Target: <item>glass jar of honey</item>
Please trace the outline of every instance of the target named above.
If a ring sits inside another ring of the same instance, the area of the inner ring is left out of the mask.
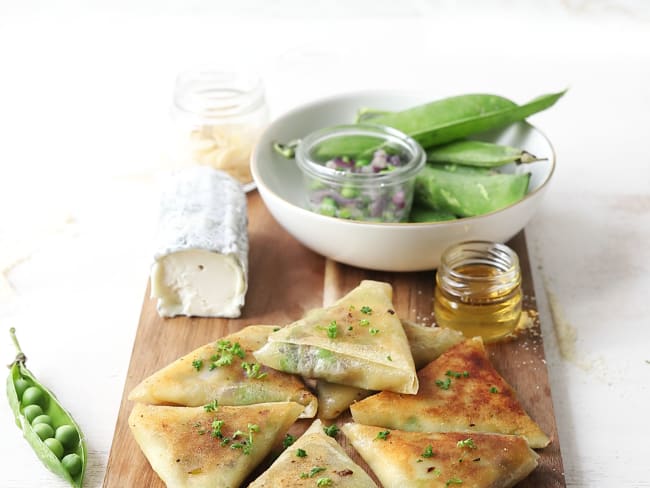
[[[496,341],[513,332],[518,324],[521,315],[522,305],[521,276],[519,261],[516,253],[506,245],[484,241],[466,241],[448,248],[443,254],[436,275],[436,285],[434,299],[434,310],[436,321],[439,326],[460,330],[466,337],[481,336],[485,342]]]

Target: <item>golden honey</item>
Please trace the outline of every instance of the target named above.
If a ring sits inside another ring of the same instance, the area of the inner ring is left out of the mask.
[[[434,310],[436,321],[439,326],[459,330],[467,337],[480,336],[487,342],[495,341],[513,332],[520,319],[522,307],[521,276],[517,254],[512,249],[502,244],[483,241],[470,241],[455,245],[444,252],[436,276],[436,285],[434,299]]]

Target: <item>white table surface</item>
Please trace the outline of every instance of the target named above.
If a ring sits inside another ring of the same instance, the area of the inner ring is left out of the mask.
[[[650,266],[650,8],[645,1],[548,0],[536,2],[493,2],[409,1],[303,2],[290,0],[231,2],[12,2],[0,0],[0,358],[7,364],[14,356],[7,329],[15,325],[33,372],[50,387],[73,414],[88,435],[89,459],[86,487],[97,487],[102,483],[147,278],[157,209],[156,175],[165,170],[165,134],[174,73],[192,65],[223,66],[239,61],[262,71],[273,115],[322,95],[367,88],[426,90],[440,96],[472,92],[494,92],[522,102],[541,94],[569,87],[569,92],[554,108],[529,119],[549,135],[558,152],[558,168],[544,203],[527,228],[567,482],[570,487],[649,487]],[[15,426],[7,402],[0,400],[0,487],[66,486],[41,466]]]

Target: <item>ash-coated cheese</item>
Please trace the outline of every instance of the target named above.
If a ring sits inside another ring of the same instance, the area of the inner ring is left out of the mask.
[[[243,306],[247,289],[248,255],[247,214],[246,197],[241,185],[226,173],[206,167],[197,166],[177,172],[168,179],[163,188],[157,236],[155,259],[151,272],[151,297],[157,299],[157,310],[162,317],[171,317],[179,315],[211,317],[239,317]]]

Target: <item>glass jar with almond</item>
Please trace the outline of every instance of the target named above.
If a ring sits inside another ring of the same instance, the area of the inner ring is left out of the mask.
[[[194,163],[209,166],[226,172],[239,181],[246,189],[254,187],[249,167],[250,154],[261,132],[269,122],[269,113],[265,98],[264,89],[261,79],[252,73],[200,70],[181,73],[177,78],[173,98],[172,114],[176,137],[174,142],[173,159],[181,165]]]

